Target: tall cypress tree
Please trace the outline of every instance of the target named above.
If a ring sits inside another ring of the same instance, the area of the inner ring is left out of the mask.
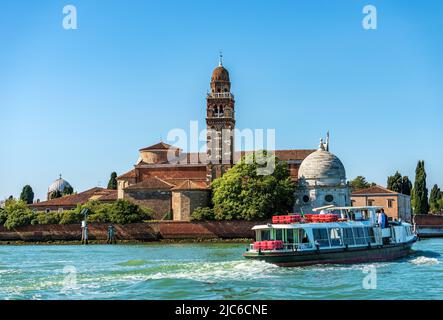
[[[402,183],[402,189],[401,193],[410,196],[412,192],[412,188],[413,188],[412,183],[409,179],[408,176],[403,176]]]
[[[109,189],[116,190],[117,188],[117,174],[116,172],[112,172],[107,188]]]
[[[425,214],[429,213],[428,190],[426,186],[426,173],[425,168],[424,161],[419,161],[416,168],[416,174],[414,186],[414,214]]]
[[[432,189],[430,195],[429,201],[430,209],[432,213],[436,213],[440,212],[441,208],[440,207],[440,199],[442,198],[442,194],[440,189],[437,184],[435,184]]]
[[[28,204],[32,204],[34,199],[34,193],[30,185],[25,185],[22,190],[21,194],[20,195],[20,200],[21,200]]]

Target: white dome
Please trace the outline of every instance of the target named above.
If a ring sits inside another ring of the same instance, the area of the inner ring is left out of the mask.
[[[60,178],[56,180],[50,185],[48,189],[48,193],[51,193],[55,191],[60,191],[62,194],[66,187],[67,188],[72,188],[72,186],[65,180],[60,177]]]
[[[301,164],[299,169],[298,176],[300,183],[309,185],[328,186],[333,186],[347,183],[346,182],[346,175],[344,166],[338,157],[328,151],[320,149],[307,156]]]

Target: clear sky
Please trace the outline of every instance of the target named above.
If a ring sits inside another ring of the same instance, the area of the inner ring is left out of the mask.
[[[2,0],[0,11],[0,151],[0,199],[13,195],[18,196],[24,184],[31,184],[38,198],[43,199],[49,184],[61,173],[78,192],[99,185],[106,186],[111,171],[121,174],[131,169],[138,157],[138,149],[156,143],[173,128],[189,128],[189,120],[198,120],[200,128],[204,127],[205,103],[211,72],[218,62],[218,51],[223,50],[224,64],[229,71],[236,100],[237,128],[275,129],[277,149],[317,148],[320,137],[331,131],[331,149],[344,163],[349,179],[362,174],[369,180],[385,185],[387,176],[398,171],[413,178],[417,160],[425,159],[429,190],[434,182],[443,185],[443,61],[442,57],[443,1],[395,0],[304,1],[238,0],[211,1],[207,0],[171,1],[101,0],[40,1]],[[366,30],[362,28],[363,7],[368,4],[376,5],[378,15],[378,30]],[[63,7],[71,3],[77,7],[78,30],[62,29]]]

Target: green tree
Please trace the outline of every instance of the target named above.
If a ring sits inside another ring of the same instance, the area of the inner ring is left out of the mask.
[[[34,193],[30,185],[25,185],[22,190],[21,194],[20,195],[20,200],[24,201],[27,204],[32,204],[34,199]]]
[[[257,155],[253,154],[244,157],[234,166],[221,177],[213,181],[212,185],[213,193],[214,215],[216,220],[230,220],[234,219],[249,220],[268,218],[277,213],[286,213],[292,210],[295,200],[294,198],[295,186],[291,180],[287,165],[278,161],[273,155],[268,155],[265,151]],[[265,171],[263,163],[272,163],[275,163],[274,170]]]
[[[35,217],[35,213],[29,209],[25,201],[19,200],[8,200],[5,205],[4,213],[6,217],[4,224],[5,228],[11,230],[22,226],[29,225]]]
[[[74,191],[72,187],[73,186],[67,185],[69,186],[65,186],[64,190],[63,188],[62,196],[70,195],[74,193]]]
[[[55,199],[63,197],[63,195],[59,190],[55,190],[54,192],[53,190],[49,196],[49,199]]]
[[[204,208],[198,207],[192,212],[191,216],[191,220],[195,221],[206,220],[213,220],[215,219],[214,210],[211,208],[206,207]]]
[[[428,192],[426,185],[426,174],[424,161],[419,161],[416,168],[416,174],[413,191],[414,203],[413,209],[415,214],[425,214],[429,213]]]
[[[433,213],[437,213],[441,212],[442,207],[440,207],[440,201],[442,197],[442,193],[440,189],[437,184],[435,184],[432,189],[430,193],[429,202],[430,207],[430,211]]]
[[[412,184],[408,177],[406,176],[402,176],[397,170],[396,172],[393,176],[389,176],[387,180],[387,189],[400,193],[407,195],[411,195],[412,188]]]
[[[413,187],[412,183],[409,179],[408,176],[403,176],[402,183],[402,192],[400,193],[411,196]]]
[[[387,180],[387,189],[400,193],[402,193],[402,188],[403,178],[401,174],[397,171],[396,172],[393,176],[389,176]]]
[[[107,189],[117,190],[117,174],[116,172],[112,172],[110,178],[109,182],[108,183]]]
[[[355,191],[368,188],[375,185],[375,183],[369,183],[364,176],[357,176],[356,178],[350,181],[350,186],[352,191]]]

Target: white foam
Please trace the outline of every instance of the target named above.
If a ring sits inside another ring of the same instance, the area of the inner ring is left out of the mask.
[[[432,265],[439,264],[439,263],[438,259],[434,258],[424,257],[426,256],[421,256],[409,261],[412,263],[418,265],[424,265],[424,264],[428,265]]]

